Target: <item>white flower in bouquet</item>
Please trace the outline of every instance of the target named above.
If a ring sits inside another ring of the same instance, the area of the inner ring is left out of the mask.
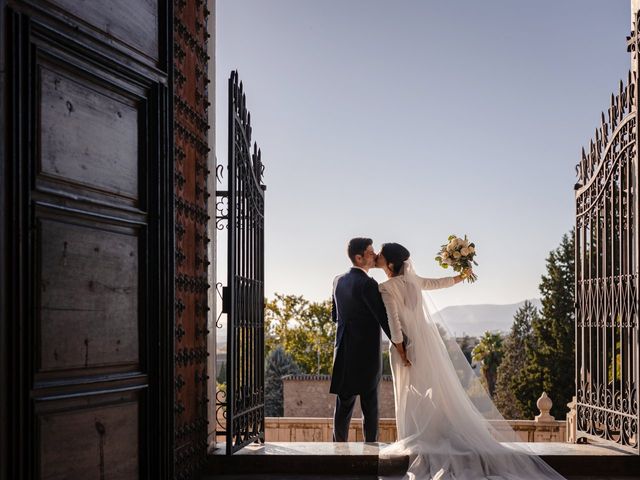
[[[477,276],[470,272],[472,265],[477,265],[474,259],[476,253],[475,244],[469,241],[466,236],[464,238],[460,238],[455,235],[451,235],[448,239],[447,243],[442,245],[440,250],[435,258],[439,263],[441,267],[446,268],[452,267],[453,270],[461,274],[467,281],[471,283],[477,280]]]

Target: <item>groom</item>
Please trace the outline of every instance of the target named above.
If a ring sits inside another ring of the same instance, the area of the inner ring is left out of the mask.
[[[330,392],[337,395],[335,408],[333,442],[347,442],[349,426],[357,395],[359,396],[364,419],[363,424],[365,442],[376,442],[378,434],[378,387],[382,372],[381,340],[380,326],[388,337],[391,338],[386,311],[376,281],[368,275],[368,270],[374,267],[376,258],[370,238],[353,238],[348,245],[348,255],[353,265],[349,272],[334,279],[333,292],[332,318],[337,324],[333,369],[331,381]]]

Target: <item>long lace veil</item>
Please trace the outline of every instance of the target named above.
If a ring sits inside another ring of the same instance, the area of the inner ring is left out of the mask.
[[[500,413],[486,389],[480,376],[475,372],[467,358],[462,351],[455,336],[451,332],[443,316],[435,311],[435,305],[429,292],[420,289],[420,281],[415,271],[411,261],[406,261],[403,270],[405,281],[415,286],[415,291],[420,292],[423,300],[423,308],[425,320],[435,326],[446,348],[447,353],[460,382],[472,403],[478,411],[486,420],[490,420],[492,425],[497,429],[496,436],[502,431],[501,441],[518,441],[519,437],[513,429],[508,427],[508,423]]]
[[[430,315],[427,303],[430,299],[423,290],[423,280],[416,273],[411,262],[406,260],[400,281],[388,282],[396,301],[405,315],[412,318],[402,326],[406,330],[408,355],[414,364],[410,367],[398,367],[393,379],[407,393],[398,395],[402,402],[396,404],[396,414],[399,430],[404,429],[407,434],[404,438],[381,451],[381,455],[410,454],[413,461],[407,478],[439,478],[433,472],[459,471],[456,475],[444,473],[442,478],[469,478],[542,479],[559,479],[563,478],[536,455],[502,416],[482,383],[480,376],[475,373],[441,315]],[[403,368],[415,369],[411,375],[400,379],[405,374]],[[478,469],[484,474],[478,476]],[[454,466],[455,461],[462,462]]]

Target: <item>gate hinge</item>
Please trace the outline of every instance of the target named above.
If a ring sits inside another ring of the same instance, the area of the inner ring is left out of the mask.
[[[229,287],[223,287],[222,290],[222,313],[228,314],[230,311],[230,296]]]

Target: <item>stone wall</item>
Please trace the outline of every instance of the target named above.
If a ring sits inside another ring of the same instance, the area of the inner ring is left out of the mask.
[[[333,417],[336,396],[329,393],[330,381],[330,375],[316,375],[302,374],[283,376],[284,417],[305,418],[329,418]],[[383,376],[379,390],[379,412],[380,418],[393,418],[395,415],[393,385],[391,376]],[[362,418],[359,401],[356,401],[353,418]]]
[[[281,417],[265,417],[265,436],[266,442],[332,442],[333,424],[333,418],[303,418]],[[395,441],[396,435],[395,418],[381,418],[379,422],[379,442],[390,443]],[[349,431],[349,442],[364,442],[361,419],[352,419]]]
[[[267,417],[265,423],[266,442],[332,442],[333,418],[305,418],[283,417]],[[518,435],[521,442],[567,442],[566,431],[566,421],[539,422],[535,420],[511,420],[506,422]],[[379,442],[388,443],[396,441],[396,426],[394,418],[381,418],[379,422]],[[363,442],[362,423],[360,419],[352,419],[349,432],[349,441],[356,442]],[[501,429],[500,422],[491,422],[499,432]]]
[[[283,376],[284,417],[266,417],[265,433],[267,442],[332,442],[333,417],[335,402],[335,395],[329,393],[330,375],[317,375],[301,374]],[[571,432],[567,433],[567,422],[556,420],[549,413],[553,403],[544,391],[536,403],[541,413],[531,420],[513,420],[491,421],[492,425],[499,431],[503,429],[515,431],[522,442],[564,442],[570,440]],[[380,383],[379,396],[379,442],[392,442],[396,440],[396,430],[393,385],[391,376],[384,376]],[[362,416],[359,402],[356,403],[349,431],[349,441],[363,441]],[[568,416],[569,421],[575,404],[568,404],[571,410]]]

